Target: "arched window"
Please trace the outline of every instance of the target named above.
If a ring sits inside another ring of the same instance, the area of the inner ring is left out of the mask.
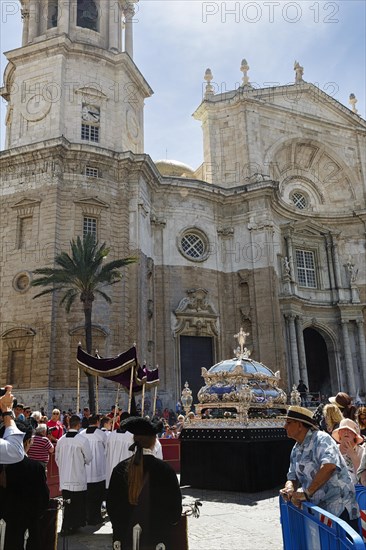
[[[77,26],[90,29],[94,31],[98,31],[98,10],[96,2],[93,0],[77,0]]]

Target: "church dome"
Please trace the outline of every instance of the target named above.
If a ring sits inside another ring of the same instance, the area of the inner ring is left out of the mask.
[[[188,165],[184,163],[174,160],[170,160],[167,159],[163,160],[159,160],[155,162],[155,164],[162,176],[185,177],[194,177],[194,169]]]

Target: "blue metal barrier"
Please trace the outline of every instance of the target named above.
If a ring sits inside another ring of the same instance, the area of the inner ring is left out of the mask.
[[[343,550],[347,549],[358,550],[365,550],[365,546],[360,535],[353,530],[346,522],[316,506],[308,502],[303,502],[301,508],[297,508],[290,502],[285,502],[280,495],[280,508],[282,531],[283,536],[284,550]]]
[[[360,485],[356,485],[356,498],[360,509],[359,530],[362,536],[364,542],[366,543],[366,487]]]

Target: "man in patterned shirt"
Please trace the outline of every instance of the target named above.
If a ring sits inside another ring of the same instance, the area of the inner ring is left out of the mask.
[[[286,500],[290,500],[296,506],[300,507],[302,501],[307,500],[342,519],[358,531],[357,519],[359,512],[355,497],[355,489],[343,458],[340,453],[335,442],[329,434],[319,431],[311,411],[302,407],[290,406],[286,416],[285,428],[288,436],[296,441],[290,456],[290,465],[285,486],[280,492]]]

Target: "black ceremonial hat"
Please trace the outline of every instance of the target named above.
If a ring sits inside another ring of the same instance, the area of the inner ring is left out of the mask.
[[[120,424],[120,430],[123,432],[127,431],[135,435],[155,435],[159,432],[159,427],[155,425],[150,421],[140,417],[132,417],[127,419]]]

